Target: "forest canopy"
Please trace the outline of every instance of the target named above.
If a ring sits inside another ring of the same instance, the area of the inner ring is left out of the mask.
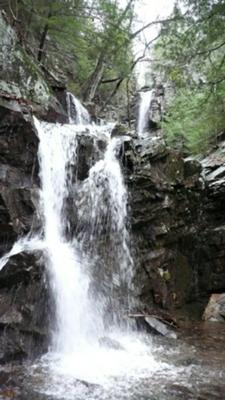
[[[163,126],[168,142],[176,147],[196,153],[203,152],[207,149],[210,143],[215,143],[216,139],[225,130],[225,39],[224,35],[225,29],[225,2],[221,0],[178,0],[175,5],[172,17],[172,22],[162,24],[161,33],[154,50],[154,71],[160,71],[161,79],[172,87],[173,94],[169,102],[167,113]]]
[[[135,0],[127,0],[123,6],[116,0],[11,0],[0,0],[1,8],[5,10],[10,19],[27,51],[33,54],[42,67],[67,78],[68,88],[79,96],[85,101],[91,101],[110,97],[116,89],[131,72],[132,60],[132,43],[133,25],[135,18],[134,6]]]
[[[205,151],[211,143],[215,143],[218,136],[224,131],[225,123],[225,0],[176,0],[172,14],[163,20],[151,21],[151,16],[145,26],[137,28],[135,11],[139,4],[138,0],[0,0],[0,7],[5,10],[25,49],[34,56],[42,68],[53,73],[61,79],[66,78],[67,87],[84,101],[98,103],[102,109],[111,102],[116,94],[129,95],[129,85],[135,83],[134,68],[148,54],[150,59],[149,66],[151,73],[155,73],[162,83],[170,87],[171,95],[167,102],[166,114],[163,123],[163,128],[169,144],[188,152],[196,153]],[[144,52],[138,57],[134,55],[134,41],[142,31],[155,24],[159,30],[154,40],[146,40]],[[153,43],[155,49],[148,53]]]

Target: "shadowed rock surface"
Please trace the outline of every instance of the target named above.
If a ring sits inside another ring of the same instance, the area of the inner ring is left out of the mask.
[[[49,333],[50,311],[53,307],[50,303],[49,289],[42,262],[41,261],[40,254],[32,255],[28,253],[21,253],[11,257],[0,272],[0,363],[15,360],[21,360],[25,358],[32,358],[47,350],[47,346],[49,338]]]
[[[211,293],[224,291],[225,284],[224,249],[225,236],[224,199],[224,186],[223,173],[218,155],[224,155],[224,143],[219,144],[217,149],[202,160],[188,159],[183,158],[181,154],[166,147],[163,139],[150,136],[141,141],[126,141],[124,160],[126,175],[130,196],[130,209],[133,237],[133,247],[136,254],[137,268],[135,282],[140,298],[148,305],[153,303],[167,309],[173,309],[184,307],[191,302],[200,303],[200,311],[202,311]]]

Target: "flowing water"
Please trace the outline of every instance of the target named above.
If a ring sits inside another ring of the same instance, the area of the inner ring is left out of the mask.
[[[140,92],[140,100],[139,109],[138,122],[137,131],[139,136],[140,136],[147,131],[148,131],[149,115],[149,111],[152,98],[153,94],[153,90],[149,90],[151,91],[146,91]]]
[[[90,117],[88,112],[84,106],[81,103],[72,93],[68,92],[67,93],[67,114],[68,112],[69,123],[74,123],[78,125],[88,125],[90,122]]]
[[[209,365],[204,365],[204,357],[198,352],[200,363],[193,362],[197,351],[190,342],[167,340],[161,341],[134,332],[126,322],[126,315],[132,305],[132,278],[134,265],[129,248],[130,239],[127,227],[127,193],[118,157],[121,148],[120,139],[110,139],[112,124],[101,127],[86,124],[87,119],[79,121],[79,125],[72,124],[72,116],[70,124],[64,125],[43,123],[35,119],[35,123],[40,139],[39,156],[41,188],[40,199],[40,208],[43,230],[39,236],[21,239],[1,261],[2,267],[11,256],[24,250],[29,251],[42,250],[53,296],[55,301],[56,313],[53,323],[53,329],[49,352],[34,363],[15,368],[14,377],[17,373],[21,382],[19,400],[34,400],[131,399],[136,400],[205,399],[197,396],[209,378],[217,385],[225,376],[220,361],[212,371]],[[92,141],[94,150],[98,155],[98,160],[93,159],[86,177],[81,180],[78,173],[80,139],[86,135]],[[105,146],[105,151],[99,152],[97,144],[100,137]]]

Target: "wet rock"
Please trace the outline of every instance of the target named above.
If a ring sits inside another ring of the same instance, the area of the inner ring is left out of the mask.
[[[0,255],[7,251],[14,242],[18,236],[28,233],[32,226],[38,228],[38,219],[36,213],[36,203],[35,199],[37,196],[39,182],[37,153],[38,149],[38,140],[31,116],[23,113],[19,104],[18,109],[12,108],[9,103],[5,103],[2,107],[0,99],[0,116],[1,120],[0,127]]]
[[[9,164],[14,167],[22,169],[21,173],[28,174],[27,179],[31,181],[31,183],[34,178],[38,168],[37,159],[38,138],[36,132],[32,119],[30,115],[24,115],[21,110],[17,111],[11,110],[6,104],[2,107],[0,103],[0,116],[1,120],[0,129],[0,162],[3,164]]]
[[[128,136],[132,136],[135,137],[135,133],[130,130],[129,129],[127,125],[125,125],[117,123],[114,127],[111,133],[111,137],[113,138],[114,137]]]
[[[189,158],[184,159],[184,178],[187,178],[196,174],[199,175],[202,171],[202,167],[201,163],[197,160],[193,158],[189,157]]]
[[[129,147],[125,148],[124,163],[127,184],[129,188],[133,247],[137,249],[135,254],[136,270],[134,282],[138,296],[145,304],[153,304],[168,309],[175,309],[181,307],[190,302],[198,301],[207,302],[208,292],[218,291],[222,293],[225,289],[225,277],[223,244],[225,239],[224,222],[223,216],[225,211],[225,182],[220,174],[221,168],[211,181],[203,177],[219,167],[219,158],[223,159],[223,150],[212,154],[202,161],[194,159],[184,159],[180,153],[172,151],[165,146],[164,140],[154,135],[153,137],[129,142]]]
[[[103,337],[99,339],[99,342],[100,346],[115,350],[124,350],[123,346],[116,340],[109,337]]]
[[[36,356],[46,350],[49,336],[49,327],[50,319],[49,312],[52,307],[52,302],[47,280],[39,254],[34,255],[27,253],[21,253],[10,258],[0,272],[0,363]]]
[[[167,327],[166,324],[154,317],[150,317],[152,316],[148,317],[145,317],[145,321],[151,328],[156,330],[157,332],[163,336],[173,339],[176,339],[177,337],[176,333]]]
[[[215,294],[211,295],[209,302],[207,306],[203,315],[203,320],[208,321],[214,321],[225,322],[225,293],[221,293],[223,294]]]
[[[176,333],[167,322],[159,317],[153,315],[137,314],[130,314],[129,317],[134,318],[137,324],[138,329],[143,330],[151,334],[159,335],[164,336],[171,339],[177,339],[177,335]]]

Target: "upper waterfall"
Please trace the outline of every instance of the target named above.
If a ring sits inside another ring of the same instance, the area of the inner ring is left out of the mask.
[[[146,91],[141,91],[140,94],[139,112],[138,117],[138,122],[137,129],[138,135],[140,135],[144,133],[144,132],[148,130],[149,114],[150,107],[153,94],[153,90],[150,90]]]
[[[74,123],[78,125],[86,125],[90,123],[90,116],[87,110],[82,104],[72,93],[68,92],[67,93],[67,110],[69,121],[69,123]]]

